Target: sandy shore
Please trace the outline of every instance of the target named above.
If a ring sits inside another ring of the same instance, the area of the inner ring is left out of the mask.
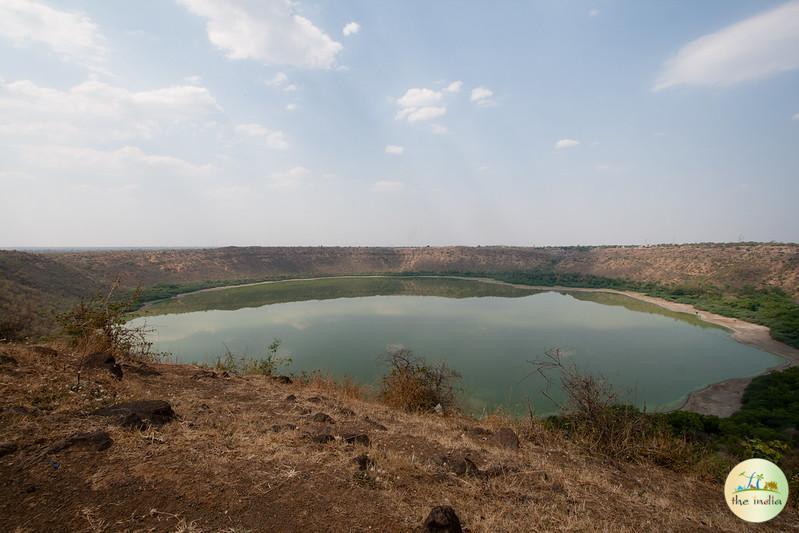
[[[632,291],[622,291],[604,288],[587,288],[556,286],[536,286],[510,283],[494,279],[458,276],[437,276],[431,275],[418,277],[459,279],[489,283],[530,290],[568,292],[600,292],[618,294],[649,303],[668,310],[694,315],[706,322],[721,326],[730,331],[733,338],[737,341],[784,358],[786,362],[763,372],[767,373],[799,364],[799,350],[773,339],[768,327],[700,310],[689,304],[674,302]],[[705,388],[692,392],[679,409],[724,417],[729,416],[740,408],[743,393],[753,377],[734,378],[706,386]],[[333,276],[321,278],[301,278],[286,280],[260,282],[204,289],[180,295],[176,298],[199,292],[215,291],[238,287],[293,281],[305,281],[317,279],[378,277],[394,277],[378,275],[353,275],[349,276]]]

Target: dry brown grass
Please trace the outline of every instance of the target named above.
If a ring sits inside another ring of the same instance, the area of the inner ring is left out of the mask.
[[[101,371],[85,376],[83,388],[70,392],[68,383],[77,355],[43,356],[19,344],[0,348],[18,360],[18,367],[0,369],[0,440],[17,442],[19,450],[0,459],[0,477],[10,481],[0,487],[0,531],[90,530],[217,531],[368,531],[411,531],[417,528],[433,505],[451,504],[470,531],[738,531],[752,529],[726,510],[719,485],[644,462],[640,464],[591,455],[534,419],[514,419],[498,413],[479,420],[402,412],[353,394],[351,385],[341,390],[331,380],[321,379],[282,385],[265,376],[209,377],[208,372],[188,365],[150,365],[162,374],[148,377],[128,372],[120,383]],[[98,406],[133,398],[162,398],[171,402],[180,419],[165,426],[141,432],[122,429],[106,419],[85,415]],[[68,450],[33,461],[50,443],[74,432],[106,429],[115,443],[105,452]],[[359,428],[369,433],[371,446],[352,445],[339,438],[327,444],[315,444],[306,435],[324,426],[310,420],[312,414],[322,411],[336,419],[328,428],[336,434]],[[473,437],[469,429],[477,426],[490,431],[511,426],[521,437],[520,450],[502,449]],[[439,461],[440,456],[469,457],[480,471],[459,475]],[[799,527],[799,517],[786,512],[759,530],[786,530]],[[5,410],[11,406],[33,407],[32,395],[47,392],[47,408],[20,414]],[[365,451],[373,462],[361,472],[352,459]],[[273,425],[296,424],[297,430],[271,431]]]

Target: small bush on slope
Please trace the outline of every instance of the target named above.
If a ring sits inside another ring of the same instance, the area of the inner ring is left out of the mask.
[[[411,412],[432,411],[440,405],[444,411],[457,410],[457,397],[460,374],[443,363],[433,366],[406,348],[400,347],[388,351],[384,356],[390,367],[388,374],[383,377],[380,395],[380,399],[389,406]]]

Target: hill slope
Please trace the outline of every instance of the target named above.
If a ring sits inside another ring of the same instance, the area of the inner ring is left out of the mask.
[[[117,381],[104,369],[83,372],[81,387],[66,387],[75,383],[76,357],[18,345],[1,348],[15,361],[0,363],[0,476],[10,482],[0,485],[0,530],[191,531],[417,531],[433,505],[452,505],[468,531],[740,531],[748,528],[725,507],[721,483],[707,482],[689,472],[679,473],[649,464],[619,462],[587,455],[535,422],[494,418],[483,420],[405,414],[372,402],[355,399],[321,382],[283,384],[264,376],[228,376],[188,365],[125,365],[123,380]],[[143,430],[121,428],[119,417],[90,415],[97,409],[122,400],[168,400],[179,419]],[[776,519],[756,529],[782,531],[799,528],[796,510],[788,508]],[[498,438],[502,427],[511,427],[519,436],[518,449],[511,438]]]

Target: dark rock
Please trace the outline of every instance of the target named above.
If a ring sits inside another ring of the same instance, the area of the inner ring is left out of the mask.
[[[307,401],[313,403],[321,403],[321,398],[314,396],[315,397],[311,397],[307,398]]]
[[[113,355],[103,352],[96,352],[89,355],[83,360],[82,365],[83,368],[103,368],[108,369],[111,374],[118,380],[121,380],[123,376],[123,371],[120,365],[116,361]]]
[[[29,494],[34,492],[37,490],[37,486],[34,484],[27,484],[29,485],[25,485],[25,487],[23,489],[24,492]]]
[[[353,458],[353,462],[357,464],[360,471],[365,471],[374,466],[374,461],[369,457],[367,453],[363,453]]]
[[[276,376],[273,376],[272,379],[277,382],[283,384],[290,384],[292,383],[292,379],[288,376],[280,375]]]
[[[312,441],[316,443],[324,444],[335,440],[334,436],[328,432],[318,432],[310,435]]]
[[[270,429],[274,432],[279,432],[289,430],[289,431],[293,431],[297,429],[297,426],[293,424],[287,423],[288,424],[277,425],[273,425]]]
[[[294,394],[289,394],[285,399],[285,401],[290,402],[295,402],[297,398]]]
[[[342,435],[344,441],[350,444],[358,444],[369,447],[370,443],[370,437],[365,433],[359,432],[355,432],[351,433],[347,433]]]
[[[452,506],[438,506],[433,508],[424,522],[423,529],[426,533],[462,533],[463,530],[459,519]]]
[[[56,453],[72,447],[78,447],[90,450],[98,451],[102,451],[109,448],[114,443],[106,431],[96,431],[85,433],[77,433],[70,436],[55,443],[47,449],[47,453]]]
[[[12,442],[0,442],[0,457],[13,453],[19,448],[16,444]]]
[[[468,456],[458,455],[440,455],[433,458],[433,462],[459,476],[470,475],[476,475],[480,473],[479,469],[473,461]]]
[[[40,355],[51,356],[55,356],[60,355],[58,351],[52,348],[45,346],[29,346],[29,350]]]
[[[501,428],[488,440],[493,444],[502,447],[512,449],[519,449],[519,440],[517,435],[511,428]]]
[[[123,427],[131,429],[146,430],[147,426],[147,422],[141,418],[138,414],[131,412],[126,415],[122,415],[118,420],[119,425]]]
[[[17,360],[13,357],[5,353],[1,352],[0,353],[0,364],[12,366],[18,366],[18,364]]]
[[[160,400],[137,400],[122,403],[96,410],[93,414],[100,416],[111,416],[124,417],[124,420],[128,420],[129,415],[133,414],[143,421],[145,421],[152,425],[162,425],[173,420],[176,416],[171,406],[168,402]]]
[[[319,412],[312,416],[311,419],[313,422],[324,423],[334,423],[334,420],[330,416],[325,413]]]

